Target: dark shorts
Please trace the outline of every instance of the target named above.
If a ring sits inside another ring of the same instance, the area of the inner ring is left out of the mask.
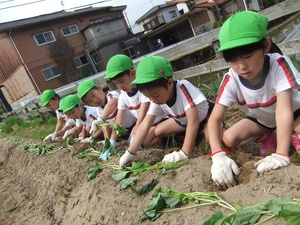
[[[208,121],[210,115],[213,109],[215,104],[209,101],[207,101],[209,106],[209,107],[206,117],[200,122],[197,135],[196,138],[196,143],[200,143],[204,136],[203,129],[204,131],[204,128]],[[186,124],[182,124],[181,122],[174,119],[177,124],[185,128],[186,128],[187,125]],[[183,133],[185,133],[184,131]]]
[[[276,127],[272,128],[268,127],[264,125],[259,122],[258,121],[258,120],[252,117],[248,116],[245,118],[248,119],[254,122],[255,123],[256,123],[265,128],[271,130],[276,130]],[[293,113],[294,121],[300,116],[300,109],[298,109]]]

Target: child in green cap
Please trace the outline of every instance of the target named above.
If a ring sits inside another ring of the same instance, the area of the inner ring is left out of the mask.
[[[130,121],[130,126],[134,125],[129,136],[129,142],[131,143],[135,136],[136,131],[138,127],[141,123],[145,116],[150,104],[150,100],[139,91],[134,84],[130,84],[135,78],[136,72],[131,58],[126,55],[122,54],[117,54],[109,59],[106,70],[106,74],[105,79],[111,80],[120,90],[120,94],[118,102],[118,111],[115,123],[118,124],[123,124],[127,121]],[[117,140],[117,136],[114,130],[111,137],[111,142],[115,142]],[[160,121],[159,117],[153,122],[156,123]],[[128,128],[128,123],[127,126],[123,125]]]
[[[171,63],[163,57],[159,56],[150,56],[141,60],[137,66],[136,79],[131,83],[136,85],[139,91],[149,98],[151,102],[147,114],[137,130],[135,138],[119,161],[120,167],[124,167],[129,162],[133,160],[139,146],[143,143],[147,143],[147,147],[159,143],[165,137],[171,136],[178,133],[185,132],[185,136],[182,149],[171,153],[164,156],[163,161],[175,162],[187,159],[195,145],[196,136],[201,133],[206,133],[206,125],[208,117],[213,106],[199,89],[186,80],[175,80],[172,78],[173,74],[173,69]],[[169,116],[164,120],[153,127],[153,123],[156,117],[162,117]]]
[[[291,165],[288,157],[291,138],[293,144],[297,150],[300,148],[300,140],[298,136],[300,132],[300,94],[297,89],[299,87],[300,75],[288,57],[282,55],[281,52],[277,53],[272,50],[279,48],[267,37],[268,18],[258,13],[249,11],[244,11],[235,14],[225,21],[219,33],[220,48],[218,51],[223,53],[224,58],[229,64],[231,68],[224,76],[223,80],[220,86],[215,106],[208,122],[209,141],[211,149],[212,164],[211,171],[213,181],[224,186],[231,186],[236,184],[233,176],[239,174],[240,170],[234,161],[228,157],[222,148],[222,142],[228,147],[236,147],[252,140],[261,143],[261,155],[266,155],[271,154],[256,163],[257,169],[259,173]],[[226,109],[234,103],[236,103],[247,116],[225,131],[222,136],[222,131],[219,125],[224,116]],[[277,134],[277,147],[276,142],[276,132]]]
[[[98,126],[106,122],[114,123],[113,122],[117,113],[117,106],[119,93],[115,91],[104,92],[101,86],[96,84],[95,80],[85,80],[78,85],[77,89],[77,93],[82,102],[87,105],[97,108],[97,120],[93,121],[92,126],[91,124],[90,134],[94,133],[98,130]],[[111,134],[111,128],[108,127],[104,127],[105,131],[103,136],[108,135],[108,139]]]
[[[41,103],[42,106],[47,108],[52,111],[55,111],[57,118],[57,122],[56,127],[54,132],[46,136],[43,141],[52,141],[56,140],[57,137],[62,136],[63,136],[65,132],[75,126],[75,120],[69,118],[65,115],[58,111],[60,99],[60,95],[56,94],[54,90],[49,89],[42,92],[40,99]]]
[[[70,130],[66,131],[63,137],[63,139],[67,138],[68,136],[72,136],[74,135],[80,137],[74,140],[76,141],[80,141],[83,143],[90,143],[92,139],[93,138],[97,138],[101,136],[102,132],[100,130],[93,134],[93,136],[90,136],[89,133],[92,123],[97,119],[97,108],[84,105],[80,102],[80,100],[78,96],[73,94],[71,94],[62,98],[60,102],[59,109],[60,110],[70,118],[72,118],[76,120],[76,126]]]

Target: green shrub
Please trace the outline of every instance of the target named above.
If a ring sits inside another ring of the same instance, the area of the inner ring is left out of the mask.
[[[1,129],[3,133],[11,133],[13,131],[14,127],[22,127],[24,128],[29,126],[29,124],[27,123],[22,119],[16,116],[11,116],[3,120],[3,124],[1,125]]]

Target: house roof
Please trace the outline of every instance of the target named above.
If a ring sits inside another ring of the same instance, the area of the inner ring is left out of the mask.
[[[122,11],[126,9],[125,5],[121,6],[114,7],[112,6],[96,7],[90,7],[82,9],[71,11],[58,11],[53,13],[41,15],[34,17],[19,20],[2,23],[0,23],[0,32],[2,31],[18,29],[19,28],[26,27],[45,22],[53,21],[74,16],[77,16],[91,12],[95,12],[107,10],[108,11]]]
[[[150,10],[137,20],[136,19],[136,23],[137,23],[150,16],[153,14],[154,14],[162,9],[171,7],[177,4],[178,3],[173,3],[169,4],[163,4],[155,6],[152,8]]]
[[[188,0],[170,0],[166,2],[166,4],[179,3],[185,3],[190,1]]]
[[[162,25],[155,29],[143,34],[140,36],[141,38],[146,37],[150,37],[156,35],[156,34],[171,28],[176,26],[180,23],[185,20],[188,20],[188,17],[191,15],[198,13],[202,11],[208,11],[204,9],[195,9],[195,10],[188,12],[184,14],[178,18],[177,18],[173,20],[168,23],[166,23]]]
[[[197,8],[211,8],[215,7],[215,2],[213,1],[208,1],[206,2],[205,2],[193,5],[192,9]],[[225,3],[229,1],[230,0],[217,0],[217,4],[219,4],[220,5]]]

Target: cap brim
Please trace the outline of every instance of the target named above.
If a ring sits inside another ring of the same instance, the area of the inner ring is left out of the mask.
[[[221,52],[222,51],[231,49],[247,45],[255,43],[260,41],[262,39],[258,38],[254,38],[253,37],[249,38],[245,38],[236,40],[229,41],[224,44],[219,48],[217,52]]]

